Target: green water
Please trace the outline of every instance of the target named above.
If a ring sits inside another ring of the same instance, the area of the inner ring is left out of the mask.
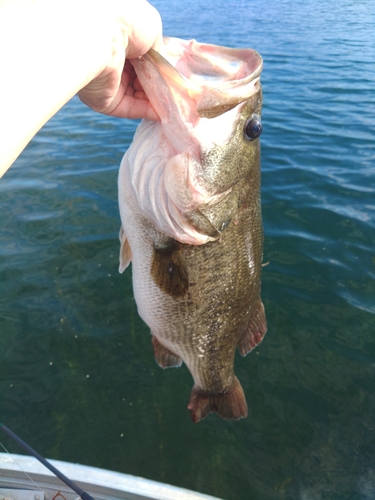
[[[263,343],[246,358],[236,357],[235,368],[249,403],[249,418],[231,423],[213,415],[194,425],[186,408],[193,381],[186,367],[163,371],[155,364],[148,327],[139,319],[132,292],[131,271],[118,275],[118,243],[117,172],[121,157],[131,142],[136,123],[98,116],[74,99],[44,128],[0,183],[0,420],[45,456],[129,473],[205,492],[227,500],[370,500],[375,498],[375,237],[375,82],[374,5],[372,1],[283,1],[191,2],[154,0],[163,15],[165,34],[226,45],[255,47],[264,57],[263,87],[262,188],[265,247],[262,294],[270,327]],[[21,452],[4,435],[0,441],[13,453]]]

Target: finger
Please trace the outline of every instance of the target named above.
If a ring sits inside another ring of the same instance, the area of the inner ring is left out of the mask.
[[[134,82],[135,81],[137,77],[134,68],[129,60],[126,60],[123,71],[122,76],[122,81],[126,89],[127,85],[133,86]]]
[[[133,87],[135,90],[139,90],[143,91],[143,88],[140,82],[132,64],[131,61],[127,60],[125,64],[124,71],[123,70],[122,84],[123,82],[125,88],[129,85]]]
[[[143,91],[144,93],[143,88],[138,78],[138,77],[134,80],[133,85],[134,89],[139,91]]]
[[[127,13],[127,18],[123,20],[128,24],[127,31],[129,34],[129,43],[126,49],[127,58],[130,59],[139,57],[146,53],[151,47],[153,47],[160,51],[163,44],[162,39],[162,22],[159,12],[145,0],[139,0],[131,2],[131,11]]]
[[[149,101],[145,99],[141,98],[137,98],[134,96],[124,95],[122,99],[118,105],[109,114],[116,117],[134,119],[147,119],[155,121],[160,121],[159,117]]]

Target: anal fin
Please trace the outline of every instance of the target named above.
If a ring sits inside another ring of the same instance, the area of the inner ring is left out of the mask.
[[[159,366],[164,369],[174,367],[180,367],[182,364],[182,359],[178,356],[173,353],[159,342],[155,335],[152,335],[152,343],[153,345],[155,358]]]
[[[203,390],[196,386],[193,387],[188,407],[190,411],[193,422],[198,422],[206,417],[210,412],[215,412],[224,419],[231,419],[238,420],[247,417],[248,413],[248,409],[244,393],[241,385],[237,377],[235,375],[232,384],[227,391],[224,391],[220,393],[212,393]]]
[[[261,342],[267,330],[267,325],[264,306],[260,298],[258,304],[256,308],[237,345],[239,351],[242,356],[245,356],[254,348]]]

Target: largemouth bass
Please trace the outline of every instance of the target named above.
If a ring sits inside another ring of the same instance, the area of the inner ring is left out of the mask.
[[[236,345],[243,357],[262,340],[267,328],[264,309],[260,296],[263,239],[260,198],[260,118],[262,102],[260,79],[262,60],[256,51],[249,49],[232,49],[190,41],[166,38],[163,56],[152,50],[140,59],[131,61],[145,92],[160,117],[160,122],[142,121],[135,134],[133,142],[122,160],[119,175],[119,202],[122,225],[120,232],[120,273],[132,262],[133,286],[139,314],[151,329],[152,341],[157,362],[163,368],[180,366],[184,362],[192,375],[194,383],[188,408],[195,423],[214,411],[225,419],[239,419],[247,416],[248,410],[243,390],[233,370]]]

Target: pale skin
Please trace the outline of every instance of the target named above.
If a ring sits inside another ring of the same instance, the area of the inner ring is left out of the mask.
[[[117,117],[159,119],[137,80],[129,59],[140,57],[152,47],[158,50],[162,44],[162,25],[158,12],[145,0],[0,0],[0,177],[5,173],[40,128],[77,93],[82,101],[96,111]]]

